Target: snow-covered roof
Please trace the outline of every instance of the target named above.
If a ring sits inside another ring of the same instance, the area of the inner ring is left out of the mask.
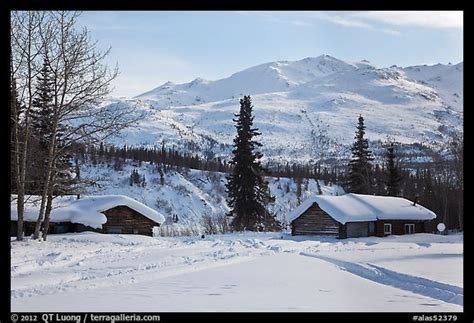
[[[351,193],[339,196],[317,195],[307,199],[289,214],[289,220],[290,222],[296,219],[315,203],[324,211],[340,223],[369,221],[384,220],[430,220],[436,218],[436,214],[424,207],[418,204],[413,207],[413,202],[403,198],[398,197],[380,196],[356,194]]]
[[[148,218],[158,223],[162,224],[165,220],[163,215],[147,206],[129,197],[121,195],[106,195],[102,196],[91,196],[83,197],[78,200],[71,196],[63,197],[59,197],[53,200],[53,209],[51,213],[51,222],[66,222],[79,223],[96,228],[102,228],[102,224],[107,223],[107,218],[102,212],[118,206],[126,206],[134,210]],[[36,221],[39,210],[39,202],[34,203],[28,202],[25,206],[25,212],[24,219],[27,221]],[[11,204],[11,220],[17,220],[17,210],[16,199]]]

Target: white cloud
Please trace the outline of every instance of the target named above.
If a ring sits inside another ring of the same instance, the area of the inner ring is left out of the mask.
[[[377,31],[397,36],[400,35],[400,32],[391,29],[383,28],[377,28],[373,25],[361,19],[357,19],[350,15],[336,15],[327,13],[329,14],[318,14],[316,17],[318,18],[340,26],[347,27],[360,28],[372,31]]]
[[[321,18],[332,23],[346,27],[354,27],[367,29],[371,30],[375,30],[373,26],[367,23],[357,20],[354,19],[341,16],[333,15],[323,15],[325,16],[321,16]]]
[[[368,30],[383,32],[392,35],[400,35],[399,31],[389,28],[380,28],[380,23],[390,26],[400,27],[407,26],[443,29],[450,28],[463,29],[463,11],[364,11],[352,12],[319,12],[312,16],[327,21],[337,25],[353,28],[360,28]]]
[[[463,11],[370,11],[368,12],[359,12],[354,14],[354,16],[363,19],[381,22],[392,25],[399,26],[415,26],[431,28],[463,28]]]
[[[236,11],[236,13],[237,13],[244,16],[250,16],[252,15],[261,19],[268,22],[283,24],[287,24],[297,26],[303,27],[306,26],[312,26],[314,25],[306,21],[304,21],[300,19],[283,19],[280,17],[278,17],[278,13],[276,14],[270,12],[256,11]]]
[[[401,33],[400,32],[395,30],[382,28],[383,29],[379,29],[379,31],[392,35],[397,36],[401,35]]]

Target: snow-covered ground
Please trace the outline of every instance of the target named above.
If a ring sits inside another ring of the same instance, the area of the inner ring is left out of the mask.
[[[446,236],[427,234],[401,236],[357,238],[342,240],[319,237],[294,237],[279,233],[250,233],[219,235],[204,237],[156,238],[134,235],[108,235],[87,232],[71,234],[50,235],[47,242],[27,241],[11,243],[11,311],[63,312],[68,311],[148,311],[152,312],[175,311],[362,311],[446,312],[463,310],[463,236],[459,234]]]

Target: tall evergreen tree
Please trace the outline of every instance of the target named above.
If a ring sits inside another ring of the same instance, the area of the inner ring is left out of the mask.
[[[32,140],[37,144],[31,149],[34,149],[34,158],[30,164],[35,171],[30,171],[31,184],[29,187],[29,191],[34,194],[41,194],[45,181],[45,174],[43,171],[47,165],[48,147],[51,140],[51,130],[53,126],[54,103],[53,102],[53,84],[50,70],[48,66],[48,62],[44,60],[42,69],[37,77],[37,85],[34,98],[32,102],[31,119],[31,128]]]
[[[396,160],[395,149],[393,140],[387,148],[386,157],[386,178],[387,194],[390,196],[399,196],[402,178],[399,167]]]
[[[230,163],[234,166],[232,174],[229,174],[227,186],[228,198],[227,202],[231,209],[229,215],[234,217],[231,225],[234,230],[239,231],[248,230],[252,231],[267,230],[275,230],[280,228],[280,225],[273,215],[269,214],[266,209],[266,204],[272,201],[273,199],[268,190],[268,184],[263,178],[264,170],[259,160],[263,155],[255,150],[262,145],[252,138],[261,134],[253,126],[252,105],[250,96],[245,96],[240,101],[240,113],[235,115],[233,120],[236,124],[237,134],[234,140],[233,160]]]
[[[351,149],[352,153],[352,158],[349,163],[348,168],[348,173],[347,190],[352,193],[367,194],[372,194],[371,169],[371,162],[373,159],[372,153],[369,149],[368,144],[368,140],[364,138],[365,132],[364,118],[360,115],[358,119],[358,123],[356,131],[355,140]]]
[[[31,175],[32,183],[30,187],[31,193],[40,194],[45,182],[45,175],[43,171],[46,167],[48,163],[48,151],[52,135],[51,130],[53,127],[55,115],[55,109],[53,100],[54,84],[48,62],[46,57],[42,68],[37,78],[37,85],[35,95],[32,104],[31,118],[33,139],[37,144],[34,153],[34,158],[31,163],[32,167]],[[64,125],[59,124],[55,135],[56,143],[55,149],[62,149],[62,153],[57,155],[54,161],[55,170],[51,175],[51,179],[54,179],[55,194],[69,193],[73,184],[71,174],[73,167],[71,160],[72,156],[70,150],[65,148],[63,142],[63,134],[66,129]]]

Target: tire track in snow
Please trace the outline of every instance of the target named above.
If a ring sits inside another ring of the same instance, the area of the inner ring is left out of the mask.
[[[329,262],[350,273],[372,281],[378,283],[409,291],[417,294],[440,300],[445,302],[463,306],[463,288],[415,276],[400,273],[370,264],[362,265],[315,254],[302,252],[301,251],[300,255],[317,258]]]

